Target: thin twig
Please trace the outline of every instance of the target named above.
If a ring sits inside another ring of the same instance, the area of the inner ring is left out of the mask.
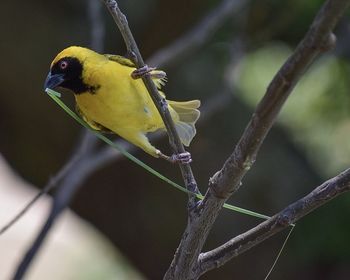
[[[160,95],[156,86],[149,75],[145,75],[142,79],[148,91],[160,114],[167,130],[170,144],[175,154],[180,154],[186,152],[177,132],[173,121],[167,106],[166,105],[166,100]],[[103,0],[106,5],[121,33],[125,42],[129,54],[137,67],[141,68],[145,66],[145,64],[128,24],[126,17],[119,8],[118,3],[114,0]],[[186,188],[193,193],[199,193],[198,187],[191,168],[189,164],[179,164]],[[189,209],[193,209],[196,205],[197,199],[193,194],[189,194]]]
[[[91,138],[87,135],[85,133],[79,142],[78,147],[76,151],[56,174],[55,176],[51,178],[45,187],[41,190],[24,206],[22,210],[18,213],[8,222],[0,229],[0,236],[4,233],[26,213],[35,203],[42,195],[46,194],[55,189],[62,180],[66,177],[69,172],[80,160],[90,143],[87,142],[90,141],[86,138]]]
[[[28,211],[41,196],[48,193],[56,187],[59,182],[63,179],[71,168],[76,164],[77,160],[79,160],[80,156],[81,155],[75,154],[74,155],[70,160],[68,160],[65,164],[55,176],[49,180],[48,184],[41,190],[25,205],[23,209],[19,212],[8,222],[0,229],[0,236],[4,233],[15,223]]]
[[[239,255],[262,242],[268,238],[274,235],[300,219],[312,211],[323,205],[343,193],[350,191],[350,169],[348,169],[335,177],[325,182],[316,188],[310,193],[304,197],[290,205],[280,212],[257,226],[240,235],[239,235],[213,250],[201,254],[199,258],[200,263],[195,273],[198,276],[214,268],[221,266],[231,259]]]
[[[96,138],[89,132],[83,129],[83,135],[78,142],[77,147],[77,151],[73,155],[66,163],[58,172],[53,178],[51,178],[46,186],[36,194],[36,195],[22,210],[3,227],[0,230],[0,235],[3,233],[21,218],[41,196],[48,193],[54,189],[63,178],[67,175],[69,170],[81,159],[82,153],[91,150],[94,146],[96,142]],[[102,46],[104,33],[103,20],[100,14],[101,5],[98,1],[90,0],[89,5],[88,13],[91,21],[93,23],[91,29],[92,29],[91,34],[91,47],[98,51],[102,50]]]
[[[250,121],[241,138],[230,157],[226,161],[222,169],[213,175],[209,183],[209,188],[204,199],[201,204],[197,216],[193,217],[192,221],[188,223],[174,258],[164,278],[165,279],[197,279],[198,275],[192,274],[198,264],[198,258],[207,237],[225,201],[239,188],[242,178],[246,174],[253,164],[260,147],[273,124],[278,114],[293,88],[301,76],[320,53],[331,49],[335,44],[335,37],[331,32],[349,4],[349,0],[329,0],[323,6],[318,13],[310,29],[305,36],[294,52],[278,72],[270,84],[264,97],[257,107]]]
[[[77,148],[68,162],[58,174],[55,178],[61,175],[58,179],[63,179],[57,193],[54,197],[51,209],[47,219],[39,233],[23,257],[15,271],[13,278],[15,280],[19,280],[23,278],[29,267],[44,241],[53,224],[70,202],[75,193],[77,192],[82,182],[78,172],[79,168],[84,168],[84,163],[88,162],[86,158],[87,158],[92,154],[97,143],[96,137],[84,129],[82,138],[78,142]],[[104,30],[103,23],[101,18],[98,14],[101,12],[100,3],[92,3],[98,1],[90,0],[88,8],[88,13],[92,22],[91,45],[102,48],[103,41]],[[56,185],[44,189],[37,198],[46,193]],[[18,218],[26,212],[29,207],[26,208]],[[95,42],[98,40],[102,42]]]
[[[55,183],[63,182],[59,185],[49,185],[52,189],[54,186],[58,186],[58,191],[53,200],[53,204],[47,219],[43,227],[23,257],[15,271],[13,278],[13,280],[19,280],[23,278],[33,259],[36,255],[49,231],[57,218],[70,201],[70,199],[78,189],[79,185],[75,182],[78,178],[79,173],[75,173],[77,169],[82,166],[80,162],[86,162],[85,157],[91,153],[96,143],[89,133],[84,132],[82,136],[82,140],[79,141],[79,145],[69,161],[67,163],[55,177]],[[64,195],[65,199],[61,199]],[[40,193],[44,195],[44,192]]]

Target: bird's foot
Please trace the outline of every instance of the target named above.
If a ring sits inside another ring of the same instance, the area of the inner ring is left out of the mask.
[[[188,164],[192,162],[191,154],[189,152],[185,152],[183,153],[178,154],[174,154],[170,157],[170,161],[174,162],[175,163]]]
[[[188,164],[192,162],[191,154],[188,152],[186,152],[178,154],[173,154],[172,156],[168,156],[164,154],[158,150],[157,151],[157,155],[161,158],[162,158],[172,163],[175,163]]]
[[[161,81],[165,82],[166,80],[166,74],[164,71],[158,70],[154,67],[150,67],[147,65],[144,66],[135,70],[131,73],[131,77],[134,79],[138,79],[143,77],[150,74],[151,78],[163,80]]]
[[[134,79],[138,79],[144,77],[144,76],[149,74],[154,70],[157,68],[149,67],[148,65],[144,65],[144,66],[135,70],[131,73],[131,77]]]

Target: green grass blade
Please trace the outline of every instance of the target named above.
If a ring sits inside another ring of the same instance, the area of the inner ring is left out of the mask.
[[[80,124],[91,131],[93,133],[100,139],[112,147],[120,152],[126,157],[152,174],[170,185],[183,192],[192,194],[196,195],[197,198],[201,199],[205,198],[202,195],[191,192],[184,187],[171,180],[160,173],[135,157],[120,146],[103,135],[99,132],[94,130],[84,121],[65,104],[60,98],[61,94],[51,89],[46,88],[46,91],[49,96],[68,114],[73,118]],[[265,215],[242,208],[225,203],[223,207],[227,209],[247,215],[262,219],[267,219],[271,217]]]

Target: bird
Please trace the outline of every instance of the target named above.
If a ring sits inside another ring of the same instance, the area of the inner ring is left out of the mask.
[[[168,156],[152,145],[147,137],[148,133],[160,130],[165,130],[165,125],[141,78],[145,75],[149,75],[159,90],[165,83],[167,77],[164,71],[146,66],[138,69],[131,60],[123,56],[107,54],[100,54],[90,49],[78,46],[71,46],[59,52],[50,65],[50,70],[45,81],[44,89],[66,89],[74,94],[77,112],[92,129],[102,132],[111,132],[116,134],[133,144],[152,156],[158,158],[162,158],[172,162],[188,163],[192,161],[191,156],[188,152]],[[185,146],[189,146],[196,133],[195,124],[200,115],[200,100],[180,101],[166,100],[164,92],[158,91],[163,98],[173,120],[180,139]]]

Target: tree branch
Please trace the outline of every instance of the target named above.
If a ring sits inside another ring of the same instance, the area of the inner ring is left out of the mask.
[[[163,279],[197,279],[198,275],[193,274],[199,264],[198,258],[208,235],[225,201],[239,188],[242,179],[253,164],[260,147],[273,124],[278,114],[289,95],[301,76],[320,53],[331,49],[335,44],[335,37],[331,32],[349,4],[349,0],[328,0],[321,8],[304,38],[293,53],[275,76],[269,86],[265,95],[257,107],[240,140],[220,171],[214,174],[209,183],[209,188],[204,199],[197,210],[196,215],[189,220],[174,258]]]
[[[166,105],[166,100],[160,95],[156,86],[149,75],[142,77],[142,79],[147,89],[161,116],[167,130],[170,144],[175,154],[180,154],[186,152],[182,143],[178,135],[173,121],[167,106]],[[126,17],[120,10],[116,1],[114,0],[103,0],[112,16],[120,31],[127,47],[128,52],[133,60],[138,69],[146,66],[129,27]],[[179,164],[186,188],[193,193],[199,193],[199,192],[190,164]],[[197,199],[193,194],[189,194],[189,210],[195,207]]]
[[[233,238],[224,244],[211,251],[200,254],[199,259],[199,265],[195,274],[198,277],[208,271],[223,265],[228,261],[260,243],[279,232],[300,219],[309,213],[343,193],[350,191],[350,169],[348,169],[337,176],[325,182],[316,188],[310,193],[304,197],[290,205],[283,210],[266,221],[251,229],[244,233]]]
[[[210,181],[210,187],[217,197],[224,198],[229,196],[238,189],[242,178],[255,162],[256,156],[267,134],[274,123],[277,116],[292,90],[302,75],[321,52],[327,51],[331,49],[335,46],[335,36],[331,33],[340,17],[344,12],[349,3],[349,0],[329,0],[323,6],[314,20],[309,30],[294,52],[288,59],[277,73],[269,85],[267,91],[257,107],[241,138],[230,156],[226,161],[222,169],[213,176]]]

